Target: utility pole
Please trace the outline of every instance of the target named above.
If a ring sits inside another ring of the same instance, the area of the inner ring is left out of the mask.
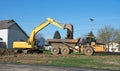
[[[90,29],[92,32],[93,28],[93,23],[94,19],[92,18],[90,18]]]

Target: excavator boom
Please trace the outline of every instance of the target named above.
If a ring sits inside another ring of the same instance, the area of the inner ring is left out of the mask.
[[[47,18],[47,21],[39,25],[34,29],[33,29],[27,42],[13,42],[13,48],[26,48],[24,49],[29,48],[36,48],[35,43],[35,35],[41,30],[50,24],[52,24],[58,27],[63,29],[64,27],[65,29],[65,26],[61,24],[60,24],[56,21],[50,18]]]

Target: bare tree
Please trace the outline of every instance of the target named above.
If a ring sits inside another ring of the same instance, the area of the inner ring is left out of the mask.
[[[119,45],[118,44],[118,49],[120,52],[120,29],[116,31],[116,36],[115,40]]]
[[[98,41],[105,44],[109,43],[110,41],[114,41],[115,35],[114,36],[115,30],[115,29],[110,26],[106,26],[100,29],[99,30],[97,34],[97,41]]]
[[[120,43],[120,30],[117,30],[115,34],[116,35],[115,40],[117,43]]]

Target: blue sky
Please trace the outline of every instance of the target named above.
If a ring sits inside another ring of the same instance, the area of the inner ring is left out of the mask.
[[[93,31],[96,36],[98,30],[104,26],[107,25],[109,25],[117,29],[119,29],[120,27],[120,0],[0,0],[0,20],[4,20],[13,19],[17,22],[28,35],[30,35],[30,33],[36,26],[45,21],[46,18],[49,17],[54,19],[61,23],[65,24],[69,23],[73,24],[74,28],[74,38],[77,38],[85,35],[90,32],[90,22],[89,18],[93,18],[94,19],[93,23],[92,21]],[[66,36],[66,30],[60,29],[55,26],[51,25],[50,25],[38,33],[42,34],[46,39],[48,38],[52,38],[54,34],[55,31],[58,30],[63,38]]]

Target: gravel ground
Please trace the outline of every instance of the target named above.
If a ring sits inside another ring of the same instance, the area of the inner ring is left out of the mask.
[[[101,70],[101,69],[85,69],[85,68],[72,68],[72,67],[56,67],[56,66],[44,66],[44,65],[23,65],[23,64],[5,64],[5,63],[0,63],[0,71],[112,71],[112,70]],[[113,71],[114,71],[114,70]]]

